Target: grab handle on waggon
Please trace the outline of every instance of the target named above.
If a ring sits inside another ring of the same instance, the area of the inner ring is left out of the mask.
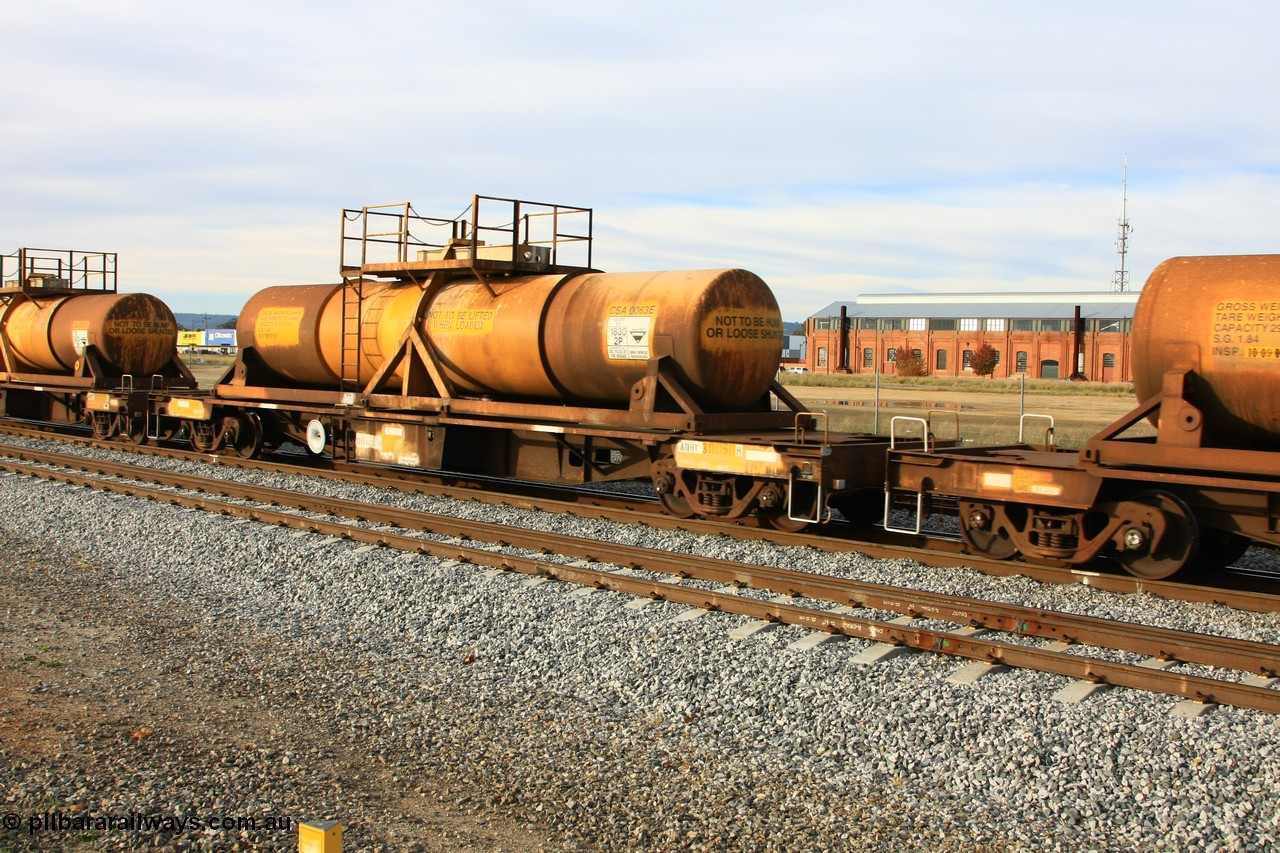
[[[883,530],[890,532],[917,535],[921,532],[923,521],[925,496],[923,491],[916,492],[916,514],[914,527],[894,527],[890,520],[893,492],[886,484],[884,501]],[[890,423],[890,450],[896,449],[898,440],[898,428],[900,423],[904,426],[914,423],[919,424],[922,430],[922,448],[925,453],[931,452],[931,435],[928,419],[909,416],[895,416]]]
[[[1055,446],[1055,430],[1054,419],[1052,415],[1027,413],[1022,415],[1019,420],[1019,435],[1018,439],[1019,443],[1025,443],[1024,432],[1027,419],[1037,419],[1048,420],[1048,427],[1045,429],[1043,445],[1047,451],[1051,449]]]
[[[787,502],[787,511],[789,520],[793,522],[808,524],[822,523],[828,520],[830,515],[829,511],[824,514],[824,497],[821,483],[815,484],[817,492],[813,504],[814,510],[813,517],[797,516],[794,509],[794,499],[797,489],[797,482],[793,471],[788,477]]]
[[[830,444],[829,416],[827,412],[818,412],[800,411],[795,414],[794,429],[794,435],[796,443],[804,443],[806,439],[806,429],[817,429],[817,420],[821,419],[823,434],[822,444]]]
[[[898,423],[917,423],[921,426],[923,435],[922,439],[924,452],[929,452],[933,449],[930,442],[931,435],[928,421],[924,418],[905,416],[895,416],[890,422],[890,449],[896,449],[898,439],[897,434]]]

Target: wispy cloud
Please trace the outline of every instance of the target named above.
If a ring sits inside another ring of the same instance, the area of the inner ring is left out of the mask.
[[[412,199],[423,212],[456,213],[475,192],[585,205],[597,209],[597,263],[609,269],[734,265],[752,268],[772,283],[789,319],[862,291],[1110,287],[1123,155],[1129,153],[1132,281],[1172,254],[1272,251],[1280,184],[1280,116],[1273,106],[1280,70],[1272,49],[1280,8],[1268,2],[1190,3],[869,2],[542,3],[222,3],[194,7],[139,0],[109,4],[53,1],[5,10],[6,82],[0,89],[0,230],[7,245],[71,246],[120,251],[123,286],[160,293],[183,310],[233,312],[260,285],[336,278],[339,208]]]

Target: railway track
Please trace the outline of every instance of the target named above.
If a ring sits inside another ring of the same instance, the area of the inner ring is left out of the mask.
[[[1280,692],[1269,685],[1280,669],[1280,646],[861,582],[813,573],[714,560],[563,535],[488,524],[367,503],[326,498],[214,478],[172,474],[148,468],[57,453],[5,448],[0,468],[12,472],[329,535],[505,571],[514,571],[648,598],[750,617],[764,624],[792,624],[820,632],[941,653],[991,664],[1033,669],[1091,682],[1159,692],[1203,703],[1220,703],[1280,714]],[[1175,664],[1197,664],[1229,670],[1234,679],[1187,674],[1164,668]],[[1147,663],[1127,663],[1081,654],[1093,647],[1148,657]],[[496,551],[479,543],[526,550],[525,556]],[[548,558],[552,554],[602,566],[575,565]],[[1262,677],[1252,682],[1239,681],[1240,671]],[[859,615],[858,611],[895,615],[899,618]]]
[[[590,488],[555,488],[540,484],[387,468],[316,461],[300,455],[290,462],[280,456],[264,459],[243,459],[233,453],[209,454],[167,445],[134,445],[94,439],[82,430],[0,422],[0,433],[31,438],[54,438],[89,447],[204,462],[234,468],[321,477],[354,484],[563,513],[624,523],[643,523],[658,528],[812,548],[828,552],[854,551],[878,559],[908,559],[930,567],[971,569],[998,577],[1025,576],[1042,583],[1083,585],[1120,594],[1148,594],[1175,601],[1220,604],[1238,609],[1262,612],[1280,611],[1280,584],[1275,577],[1253,572],[1221,575],[1212,586],[1178,581],[1154,581],[1137,578],[1114,566],[1086,569],[1050,566],[963,553],[961,541],[944,536],[922,535],[903,545],[902,536],[888,534],[880,529],[837,524],[799,533],[669,516],[653,498]],[[0,443],[0,454],[13,454],[20,459],[27,451]],[[64,464],[78,466],[69,454]]]

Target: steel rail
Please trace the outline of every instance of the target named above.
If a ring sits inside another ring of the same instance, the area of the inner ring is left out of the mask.
[[[187,506],[192,506],[314,532],[479,564],[537,574],[643,596],[808,627],[813,629],[1080,678],[1272,712],[1280,712],[1280,691],[1216,679],[1190,676],[948,632],[899,625],[787,604],[707,591],[651,579],[622,578],[611,572],[566,566],[464,546],[434,542],[414,536],[306,518],[285,512],[226,503],[203,496],[189,496],[19,463],[0,461],[2,469]],[[1017,633],[1058,638],[1149,654],[1154,641],[1160,657],[1274,674],[1280,666],[1280,647],[1243,640],[1127,625],[1118,622],[809,575],[805,573],[712,561],[604,543],[611,557],[619,551],[656,558],[641,568],[652,570],[665,558],[678,567],[665,569],[685,577],[750,584],[767,588],[780,579],[790,593],[849,603]],[[264,487],[244,487],[245,499],[310,506],[313,498]],[[354,502],[315,499],[365,519],[378,516],[379,507]],[[470,521],[461,523],[472,534],[494,528],[509,534],[510,528]],[[532,533],[546,551],[546,540],[584,542],[556,534]],[[412,519],[425,514],[396,509],[390,516]],[[524,534],[499,539],[506,545]],[[225,480],[208,484],[220,491]]]
[[[134,479],[175,488],[186,488],[231,498],[356,519],[466,540],[472,539],[653,571],[872,609],[1078,644],[1115,648],[1165,659],[1224,667],[1268,675],[1280,674],[1280,646],[1203,634],[1135,625],[1097,618],[834,577],[823,574],[733,562],[621,544],[363,502],[318,496],[215,478],[201,478],[84,457],[40,451],[40,461],[102,475]]]
[[[1139,665],[1099,660],[1051,649],[1027,647],[958,633],[935,631],[774,602],[763,602],[720,593],[710,593],[666,583],[627,578],[559,564],[540,564],[539,574],[601,588],[754,617],[762,620],[805,626],[817,630],[997,664],[1068,676],[1081,680],[1174,695],[1204,703],[1226,704],[1275,714],[1280,712],[1280,691],[1265,687],[1169,672]]]
[[[1079,584],[1120,594],[1149,594],[1169,600],[1222,605],[1257,612],[1280,612],[1280,595],[1265,591],[1276,584],[1261,583],[1263,590],[1145,580],[1126,574],[1078,568],[1048,566],[962,553],[960,544],[933,537],[926,546],[894,543],[880,530],[849,528],[840,535],[811,531],[796,533],[697,519],[679,519],[662,512],[654,502],[586,490],[576,491],[574,500],[564,500],[564,490],[502,480],[504,492],[497,494],[482,485],[482,479],[459,475],[411,474],[391,468],[355,470],[356,465],[328,468],[282,463],[277,460],[246,460],[232,454],[214,454],[78,437],[77,441],[103,448],[199,461],[245,469],[301,476],[315,476],[358,484],[552,512],[571,513],[625,523],[642,523],[665,529],[814,548],[831,552],[853,551],[877,559],[909,559],[931,567],[972,569],[995,577],[1024,576],[1047,584]],[[24,449],[0,445],[0,454],[20,458]],[[47,431],[27,425],[28,433],[47,438]],[[0,423],[0,431],[20,432],[12,423]],[[1259,584],[1256,578],[1246,578],[1244,583]]]

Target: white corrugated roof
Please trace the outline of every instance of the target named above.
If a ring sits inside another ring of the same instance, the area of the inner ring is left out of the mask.
[[[1132,291],[1118,292],[1090,292],[1004,293],[896,294],[869,294],[857,296],[855,300],[834,302],[809,316],[818,318],[838,317],[843,306],[850,317],[895,318],[921,317],[926,318],[1073,318],[1076,305],[1080,307],[1083,318],[1131,318],[1140,293]]]

